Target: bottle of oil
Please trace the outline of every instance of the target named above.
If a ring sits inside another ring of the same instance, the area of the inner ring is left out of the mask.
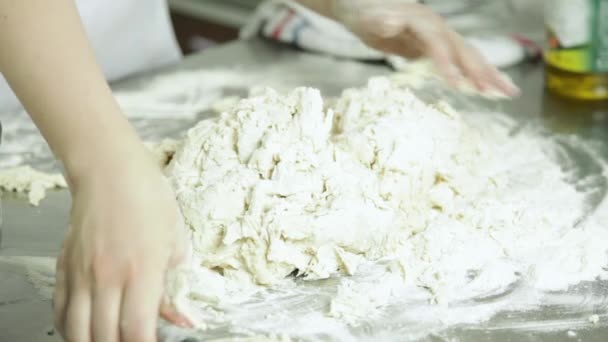
[[[545,1],[546,5],[545,13],[547,30],[547,45],[545,54],[546,68],[546,86],[553,92],[566,97],[585,100],[603,100],[608,99],[608,0],[553,0]]]

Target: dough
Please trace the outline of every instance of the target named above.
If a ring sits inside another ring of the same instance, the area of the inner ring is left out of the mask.
[[[347,90],[327,109],[316,89],[300,88],[284,95],[269,89],[259,90],[217,118],[201,122],[188,132],[166,169],[192,236],[193,253],[191,262],[169,277],[168,290],[179,309],[194,318],[200,329],[233,325],[238,331],[246,326],[256,333],[280,332],[309,339],[339,335],[345,325],[370,324],[387,315],[402,323],[416,316],[416,321],[435,322],[438,315],[418,316],[423,307],[404,308],[422,298],[448,310],[451,302],[465,303],[503,293],[520,282],[538,291],[559,290],[579,282],[605,275],[607,230],[592,215],[581,224],[581,217],[588,217],[587,193],[571,182],[573,173],[562,148],[538,134],[501,120],[502,116],[489,113],[469,113],[466,119],[445,103],[427,104],[405,87],[406,79],[373,78],[365,88]],[[498,304],[488,312],[471,305],[466,315],[457,308],[449,322],[470,322],[485,319],[505,307]],[[301,303],[316,302],[315,310],[294,310],[282,300],[281,293]],[[265,307],[278,315],[256,316]],[[302,282],[333,278],[309,285]]]
[[[593,181],[605,184],[603,173],[577,180],[580,171],[568,156],[569,149],[585,154],[587,145],[571,145],[571,140],[550,141],[536,131],[507,122],[497,113],[458,114],[445,104],[426,104],[407,90],[408,77],[373,78],[365,88],[348,90],[334,103],[325,106],[317,89],[301,88],[284,95],[268,89],[256,91],[217,118],[203,121],[189,131],[183,140],[149,144],[170,179],[190,230],[194,252],[188,263],[170,273],[166,289],[181,311],[193,318],[199,330],[209,329],[205,339],[223,330],[235,336],[272,336],[308,340],[362,340],[370,330],[389,340],[432,333],[456,324],[476,324],[501,311],[529,310],[548,303],[541,301],[544,291],[560,291],[580,282],[608,278],[606,253],[608,200],[594,211],[589,206],[599,192]],[[547,296],[561,302],[548,305],[569,305],[571,296]],[[12,182],[22,173],[14,171],[8,178]],[[602,161],[589,153],[588,160]]]
[[[323,279],[335,274],[355,274],[360,260],[375,260],[393,253],[413,234],[425,228],[429,211],[449,210],[454,197],[472,191],[474,179],[467,171],[467,161],[476,156],[475,134],[470,133],[458,114],[444,104],[428,106],[407,90],[393,87],[388,79],[378,78],[370,81],[368,88],[347,91],[332,110],[325,111],[320,93],[311,88],[300,88],[285,96],[268,89],[244,101],[218,119],[203,121],[190,131],[167,169],[188,225],[192,228],[194,252],[202,265],[229,278],[242,279],[264,285],[276,284],[291,274],[310,279]]]
[[[167,166],[173,157],[173,156],[180,145],[180,142],[176,140],[167,138],[159,142],[146,142],[145,144],[146,148],[150,151],[156,160],[159,166],[163,168]]]

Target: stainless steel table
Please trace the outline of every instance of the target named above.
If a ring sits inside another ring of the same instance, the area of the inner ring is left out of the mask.
[[[306,85],[320,88],[325,94],[336,95],[346,87],[361,85],[371,76],[388,73],[389,69],[382,65],[349,62],[322,56],[309,54],[265,41],[255,40],[237,42],[217,47],[187,58],[178,65],[157,71],[153,74],[166,73],[174,71],[207,68],[239,67],[245,70],[258,70],[278,76],[286,86]],[[508,71],[516,82],[521,86],[523,94],[520,98],[498,104],[488,103],[489,106],[500,106],[501,110],[520,120],[544,126],[557,134],[573,134],[598,144],[603,158],[608,160],[608,103],[585,105],[558,99],[544,93],[542,82],[542,65],[524,64]],[[3,217],[0,256],[32,256],[49,257],[57,254],[66,226],[70,200],[67,190],[50,193],[38,208],[30,207],[25,199],[9,195],[2,197]],[[52,330],[51,303],[43,299],[28,280],[23,266],[0,263],[0,341],[57,341],[59,337],[49,335]],[[433,341],[450,340],[473,341],[608,341],[608,326],[604,321],[598,325],[584,324],[576,328],[576,337],[568,336],[566,327],[544,331],[502,329],[489,323],[480,325],[455,327],[428,338]],[[137,87],[149,74],[116,83],[115,87]],[[606,311],[606,306],[596,308]]]

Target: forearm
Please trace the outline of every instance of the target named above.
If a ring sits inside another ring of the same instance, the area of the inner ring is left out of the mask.
[[[0,0],[0,69],[57,156],[63,163],[70,178],[77,178],[94,166],[94,162],[109,164],[119,163],[119,159],[129,160],[129,154],[138,154],[143,147],[134,131],[122,114],[110,91],[87,40],[73,0]]]

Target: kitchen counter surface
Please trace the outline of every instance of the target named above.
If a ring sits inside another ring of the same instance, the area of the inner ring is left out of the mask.
[[[52,191],[39,207],[30,207],[24,198],[8,195],[2,198],[2,226],[0,242],[0,273],[0,341],[59,341],[58,337],[51,334],[52,330],[51,304],[29,280],[27,272],[44,272],[48,267],[48,258],[57,255],[66,225],[70,201],[68,191]],[[306,53],[269,42],[255,40],[237,42],[212,48],[200,54],[188,57],[178,65],[157,71],[153,75],[182,70],[237,67],[246,70],[259,70],[277,75],[288,86],[305,85],[320,88],[325,94],[336,95],[346,87],[361,85],[371,76],[391,72],[385,66],[378,64],[355,63]],[[542,65],[523,64],[508,71],[515,82],[521,86],[523,95],[515,100],[491,105],[519,120],[542,126],[551,134],[574,135],[597,147],[598,158],[608,160],[608,103],[584,105],[555,98],[545,93],[542,86]],[[465,341],[562,341],[578,340],[585,341],[608,341],[608,328],[606,312],[606,300],[601,304],[586,305],[579,324],[573,327],[558,327],[542,331],[531,329],[511,330],[489,325],[454,327],[430,339],[439,341],[454,338]],[[117,83],[115,88],[134,87],[150,74]],[[600,313],[600,323],[595,325],[586,322],[589,313]],[[597,290],[604,298],[608,296],[608,288],[602,287]],[[535,316],[531,316],[530,320],[537,320],[544,314],[540,312]],[[568,335],[568,330],[574,330],[576,336]],[[23,263],[30,265],[27,269]]]

